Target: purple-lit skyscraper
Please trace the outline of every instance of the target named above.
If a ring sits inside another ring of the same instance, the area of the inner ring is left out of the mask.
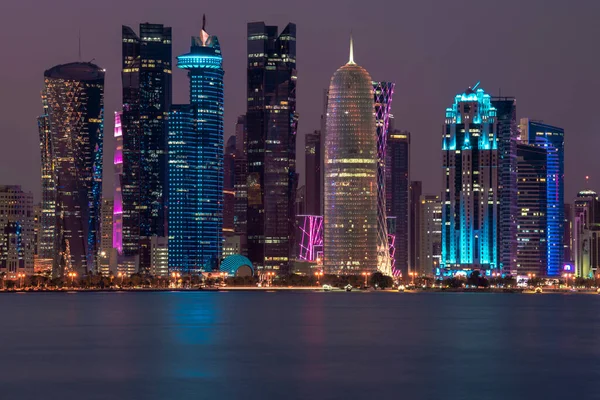
[[[122,190],[121,186],[123,170],[123,141],[121,119],[122,113],[116,111],[115,116],[114,136],[115,140],[114,163],[114,172],[115,176],[114,191],[113,222],[113,233],[112,237],[113,243],[113,248],[117,249],[118,254],[121,255],[123,251],[122,235],[123,221],[123,213]]]

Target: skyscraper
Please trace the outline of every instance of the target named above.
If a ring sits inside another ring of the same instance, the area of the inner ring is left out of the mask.
[[[574,244],[573,249],[575,265],[575,272],[577,276],[587,278],[594,277],[600,270],[600,201],[596,192],[587,189],[579,192],[574,202],[573,223],[573,240]]]
[[[0,185],[0,273],[5,273],[6,279],[16,279],[19,274],[33,275],[34,271],[34,225],[33,196],[31,192],[24,192],[18,185]]]
[[[350,57],[348,63],[338,69],[331,79],[327,112],[325,148],[324,266],[326,273],[354,274],[364,272],[370,273],[378,270],[377,247],[377,170],[378,166],[377,135],[374,115],[372,79],[367,71],[355,63],[353,59],[352,40],[350,46]]]
[[[234,175],[234,189],[235,193],[234,212],[234,229],[236,236],[239,236],[239,254],[248,255],[247,242],[247,213],[248,201],[247,182],[248,174],[247,143],[246,120],[245,115],[238,116],[235,129],[236,143],[235,159],[234,166],[235,170]]]
[[[409,191],[409,207],[408,230],[408,247],[409,271],[417,273],[421,265],[420,255],[422,223],[421,218],[422,213],[421,206],[422,206],[421,199],[423,190],[422,189],[422,181],[411,181]],[[407,274],[403,275],[407,278]]]
[[[223,211],[223,235],[228,236],[233,235],[235,230],[235,171],[236,141],[236,136],[231,136],[227,141],[224,154],[224,163],[223,196],[224,200]]]
[[[517,241],[516,268],[512,271],[520,275],[535,274],[540,277],[546,275],[547,257],[548,244],[546,235],[547,229],[547,222],[546,215],[548,210],[547,203],[546,167],[547,156],[546,148],[520,143],[517,146],[517,188],[518,192],[517,201],[518,210],[517,217],[517,230],[516,237]]]
[[[394,259],[393,263],[394,275],[408,276],[409,268],[409,196],[410,178],[409,174],[410,162],[410,132],[395,130],[393,124],[393,118],[390,121],[386,153],[386,183],[385,187],[387,215],[388,219],[393,218],[394,223],[390,225],[392,229],[389,233],[394,235]]]
[[[392,275],[392,269],[396,262],[391,262],[390,253],[390,246],[388,236],[387,222],[386,191],[386,157],[388,134],[388,129],[391,118],[391,105],[395,84],[391,82],[373,82],[374,104],[377,137],[378,167],[377,177],[378,187],[377,191],[378,201],[378,258],[379,268],[385,271],[388,275]]]
[[[298,116],[296,110],[296,24],[289,23],[278,36],[276,26],[268,26],[261,22],[248,23],[247,111],[246,115],[248,176],[247,181],[247,216],[248,256],[257,270],[268,269],[287,273],[293,258],[296,190],[298,177],[296,171],[296,137]]]
[[[223,220],[223,157],[224,127],[223,123],[224,103],[222,56],[218,38],[205,32],[205,20],[199,37],[192,37],[190,53],[178,56],[178,68],[187,69],[190,80],[190,105],[174,105],[169,115],[168,126],[169,167],[168,248],[169,268],[186,272],[209,271],[217,268],[221,257],[223,238],[222,230]]]
[[[306,134],[305,139],[305,196],[306,209],[305,211],[307,215],[321,215],[322,203],[322,172],[321,167],[323,155],[321,149],[321,131],[317,130],[313,132]]]
[[[498,169],[499,197],[500,201],[498,233],[499,239],[499,268],[508,273],[515,270],[516,262],[517,241],[516,237],[517,199],[516,164],[516,147],[519,136],[518,125],[516,117],[516,101],[514,97],[492,97],[492,105],[497,109],[498,137]]]
[[[437,269],[440,264],[441,247],[442,209],[442,205],[440,201],[440,196],[434,195],[421,195],[420,202],[420,248],[416,250],[420,253],[419,259],[420,263],[416,272],[420,275],[428,275],[437,274]]]
[[[548,245],[547,275],[552,277],[560,275],[563,266],[564,202],[564,129],[525,118],[520,119],[521,140],[525,143],[544,148],[547,156],[546,164],[547,206],[547,241]]]
[[[122,243],[118,245],[126,259],[139,255],[140,272],[150,272],[150,255],[148,250],[143,254],[141,249],[149,249],[146,243],[153,234],[160,237],[165,236],[167,186],[167,147],[166,118],[172,102],[172,67],[171,28],[158,24],[141,23],[139,37],[131,27],[122,26],[122,95],[123,109],[121,118],[122,132],[122,172],[119,181],[122,199]]]
[[[75,62],[54,67],[44,72],[45,84],[42,96],[44,112],[39,125],[45,131],[40,134],[45,139],[42,143],[42,171],[43,199],[42,206],[46,217],[49,210],[54,210],[54,229],[43,229],[48,233],[52,232],[54,239],[54,275],[61,276],[68,271],[77,271],[80,275],[93,271],[100,242],[100,212],[102,185],[103,130],[104,122],[103,96],[104,92],[104,70],[91,63]]]
[[[573,209],[572,204],[568,203],[564,203],[564,223],[563,246],[564,250],[563,255],[563,260],[564,264],[573,262]]]
[[[443,151],[444,186],[442,216],[442,248],[440,264],[443,273],[450,273],[454,270],[483,270],[488,272],[498,268],[498,209],[499,205],[498,192],[498,147],[496,110],[491,103],[491,97],[476,85],[455,97],[454,104],[447,109],[442,143]]]
[[[55,162],[52,151],[52,137],[50,129],[50,123],[48,113],[48,104],[45,91],[42,91],[42,102],[44,106],[44,114],[38,118],[38,125],[40,141],[41,161],[41,176],[42,196],[40,222],[39,242],[38,257],[47,261],[55,258],[56,248],[55,249],[56,217],[56,175]]]

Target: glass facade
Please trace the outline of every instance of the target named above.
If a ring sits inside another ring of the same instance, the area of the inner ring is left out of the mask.
[[[122,199],[122,243],[117,246],[125,257],[139,256],[139,267],[141,272],[150,272],[150,260],[149,247],[140,245],[141,241],[146,242],[152,236],[165,237],[166,210],[167,148],[166,119],[172,100],[172,69],[171,28],[158,24],[141,23],[139,37],[130,27],[122,26],[122,95],[123,109],[121,118],[122,132],[122,173],[118,178]],[[148,249],[143,254],[141,249]]]
[[[247,226],[248,256],[258,271],[266,269],[287,273],[294,258],[295,210],[296,191],[298,178],[296,171],[296,138],[298,117],[296,110],[296,24],[289,23],[278,36],[276,26],[268,26],[261,22],[252,22],[247,25],[248,40],[247,45],[248,66],[247,73],[247,109],[246,118],[248,175],[247,180]]]
[[[42,259],[47,260],[55,259],[56,207],[55,200],[56,188],[55,171],[55,163],[52,151],[52,137],[50,129],[50,123],[48,113],[48,102],[45,94],[43,91],[42,99],[44,114],[38,118],[38,125],[40,142],[41,160],[41,176],[42,196],[40,222],[39,241],[37,256]]]
[[[378,184],[377,180],[378,162],[377,136],[374,112],[372,79],[366,70],[354,63],[351,43],[351,54],[350,61],[335,72],[330,82],[326,121],[325,149],[324,206],[324,267],[326,273],[355,274],[364,272],[371,273],[378,270],[378,215],[377,196]]]
[[[169,268],[186,272],[210,271],[217,268],[221,257],[223,241],[223,209],[224,97],[222,57],[218,38],[207,33],[203,28],[199,37],[193,37],[190,52],[178,57],[178,68],[187,69],[190,80],[190,105],[173,105],[168,120],[169,175],[168,239],[168,250]]]
[[[305,135],[305,184],[306,196],[305,200],[306,204],[306,213],[312,215],[321,215],[322,205],[322,172],[321,168],[323,156],[321,142],[321,131],[317,130]]]
[[[234,211],[234,229],[235,233],[239,238],[239,253],[243,255],[248,255],[247,242],[247,209],[248,205],[247,190],[248,166],[247,157],[247,142],[246,121],[245,114],[238,117],[235,129],[236,141],[236,145],[234,165],[234,190],[235,194]]]
[[[14,185],[1,185],[0,190],[0,274],[4,274],[4,279],[17,279],[20,272],[28,275],[34,275],[34,250],[35,246],[33,194],[22,190],[20,186]]]
[[[420,264],[417,272],[421,275],[429,276],[435,273],[440,264],[441,244],[442,210],[440,196],[436,195],[420,195],[420,247],[418,250],[420,253]]]
[[[49,149],[42,142],[42,166],[44,173],[51,172],[51,176],[43,175],[42,180],[44,191],[42,209],[47,210],[54,208],[54,252],[53,275],[62,276],[69,271],[76,271],[81,275],[93,272],[100,243],[100,215],[102,188],[104,105],[104,70],[91,63],[76,62],[57,66],[45,71],[45,83],[42,96],[45,123],[40,124],[47,132],[50,144]]]
[[[562,273],[563,264],[564,206],[564,129],[525,118],[520,120],[521,140],[529,144],[546,149],[547,159],[546,163],[547,207],[546,217],[547,221],[547,269],[546,274],[551,277],[558,276]]]
[[[395,84],[391,82],[373,82],[374,103],[377,138],[378,164],[377,176],[378,216],[378,232],[377,230],[379,268],[388,275],[392,275],[392,270],[395,264],[390,257],[390,251],[387,227],[386,208],[386,155],[388,135],[388,129],[391,115],[390,111]]]
[[[456,96],[453,106],[447,109],[442,142],[443,152],[443,178],[444,186],[442,214],[442,244],[440,266],[443,273],[448,274],[455,270],[483,270],[487,273],[498,268],[498,217],[499,209],[498,186],[498,146],[496,108],[492,106],[490,96],[481,89],[476,87]]]

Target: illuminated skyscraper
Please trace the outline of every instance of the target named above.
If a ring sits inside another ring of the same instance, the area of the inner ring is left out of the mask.
[[[546,217],[547,221],[547,267],[546,274],[551,277],[561,275],[563,264],[564,206],[564,129],[528,119],[523,117],[520,121],[521,141],[545,149],[547,157],[546,163],[547,207]]]
[[[393,127],[393,118],[390,121],[386,153],[386,169],[385,180],[387,217],[393,218],[394,223],[390,225],[389,233],[394,235],[394,254],[393,267],[395,276],[401,275],[408,277],[409,245],[409,198],[410,176],[409,172],[410,162],[410,132],[397,130]]]
[[[226,236],[230,236],[234,234],[235,216],[235,169],[236,137],[232,135],[227,141],[224,154],[224,172],[223,197],[224,201],[223,210],[223,234]]]
[[[247,182],[247,216],[248,256],[255,268],[277,270],[287,274],[294,255],[295,203],[298,177],[296,171],[296,138],[298,117],[296,110],[296,24],[289,23],[278,36],[276,26],[267,26],[262,22],[248,23],[247,53],[248,57],[247,82],[247,111],[246,115],[248,175]]]
[[[514,97],[492,97],[492,105],[497,109],[498,155],[498,169],[499,197],[500,201],[498,233],[499,239],[499,268],[508,273],[515,270],[516,264],[517,240],[517,231],[516,222],[517,214],[516,147],[519,136],[518,125],[516,117],[516,101]]]
[[[587,189],[579,192],[574,202],[573,223],[573,228],[575,272],[577,276],[587,278],[595,277],[600,271],[600,201],[596,192]]]
[[[547,195],[546,172],[547,153],[545,148],[519,143],[517,147],[517,188],[518,192],[517,201],[518,210],[516,222],[517,226],[516,238],[517,242],[516,267],[513,272],[520,275],[535,274],[540,277],[546,275],[548,249],[547,234]]]
[[[420,200],[420,245],[417,250],[420,254],[419,260],[420,264],[417,268],[416,272],[420,275],[428,275],[437,274],[436,269],[440,266],[441,243],[442,213],[442,205],[440,201],[440,196],[434,195],[421,195]]]
[[[95,263],[100,242],[100,214],[102,183],[103,132],[104,118],[103,100],[104,88],[104,70],[91,63],[76,62],[57,66],[45,71],[45,85],[42,95],[44,110],[42,126],[48,136],[50,145],[47,149],[42,142],[42,166],[44,173],[51,172],[50,176],[42,176],[44,193],[42,206],[44,210],[54,209],[54,275],[61,276],[68,271],[74,271],[83,274],[94,271]]]
[[[322,169],[321,171],[322,160],[321,131],[317,130],[313,132],[305,135],[305,188],[306,192],[305,194],[306,214],[311,215],[321,215],[322,203]]]
[[[447,109],[442,143],[443,149],[443,180],[444,184],[442,216],[442,245],[440,265],[443,273],[449,273],[453,270],[481,270],[490,271],[498,268],[498,210],[499,206],[498,191],[498,147],[496,110],[491,103],[491,97],[476,86],[455,97],[454,105]]]
[[[349,62],[337,70],[331,79],[328,102],[326,127],[325,150],[324,263],[325,271],[331,273],[354,274],[364,272],[372,273],[378,269],[377,249],[378,243],[377,229],[378,225],[377,204],[377,177],[378,163],[377,136],[373,105],[373,93],[372,80],[368,72],[354,62],[352,44],[351,40]]]
[[[236,143],[235,157],[234,166],[235,170],[234,175],[234,190],[235,194],[234,213],[234,227],[235,235],[239,237],[239,254],[248,255],[247,242],[247,209],[248,205],[247,190],[248,166],[247,155],[247,143],[246,120],[245,115],[238,116],[235,129]]]
[[[38,118],[38,125],[40,141],[41,161],[41,175],[42,197],[41,208],[38,257],[48,261],[55,258],[56,207],[56,192],[55,161],[53,157],[52,146],[52,137],[50,129],[50,123],[48,113],[48,104],[45,92],[42,92],[42,101],[44,109],[44,114]]]
[[[420,250],[421,246],[421,240],[422,222],[421,218],[422,214],[421,205],[422,207],[421,199],[423,190],[422,187],[422,181],[411,181],[409,189],[409,202],[408,207],[409,211],[408,224],[408,249],[409,271],[417,273],[421,265],[421,254]],[[403,270],[404,277],[408,277],[407,276]]]
[[[378,258],[379,268],[391,276],[392,272],[392,268],[395,264],[390,257],[390,244],[388,239],[386,197],[386,177],[388,173],[386,167],[386,156],[388,136],[388,129],[391,118],[391,106],[394,88],[395,84],[391,82],[373,82],[374,101],[377,137],[378,165],[377,179],[378,185]]]
[[[169,269],[192,272],[201,270],[208,271],[216,269],[221,256],[223,240],[222,228],[223,224],[223,151],[224,133],[223,116],[224,112],[222,56],[218,38],[207,33],[204,23],[199,37],[192,37],[191,51],[178,57],[178,68],[187,69],[190,80],[190,105],[174,105],[169,115],[168,128],[169,166],[168,249]]]
[[[139,37],[131,27],[122,26],[122,97],[123,109],[121,118],[122,132],[122,171],[119,182],[122,199],[122,208],[115,210],[122,213],[122,243],[118,245],[126,259],[138,256],[140,272],[150,272],[149,238],[154,235],[165,236],[166,211],[167,147],[166,118],[172,102],[172,67],[171,28],[158,24],[141,23]]]

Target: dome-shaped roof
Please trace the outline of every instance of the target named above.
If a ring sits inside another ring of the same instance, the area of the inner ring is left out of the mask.
[[[50,69],[45,71],[44,76],[50,78],[79,81],[89,81],[104,80],[105,70],[92,63],[88,62],[74,62],[72,63],[58,65]]]
[[[238,254],[234,254],[225,258],[222,262],[220,266],[220,271],[226,273],[231,276],[235,276],[239,269],[243,267],[249,267],[253,275],[254,272],[254,268],[250,260],[246,257],[242,255]]]

